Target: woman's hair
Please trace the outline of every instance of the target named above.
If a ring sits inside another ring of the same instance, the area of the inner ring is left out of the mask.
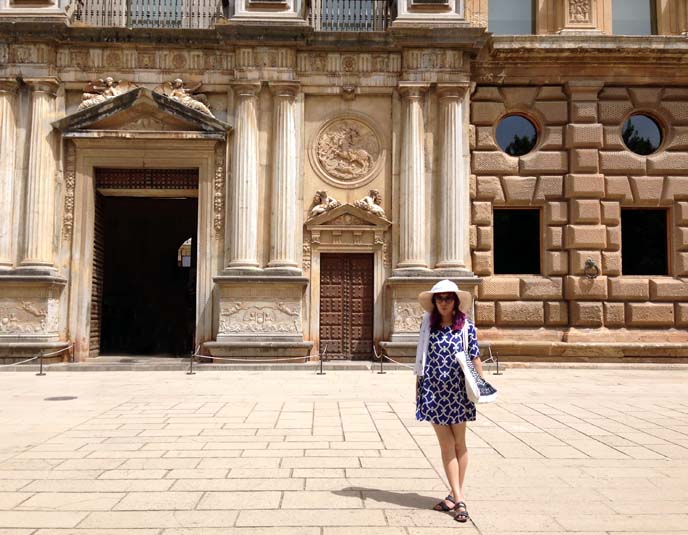
[[[454,320],[451,326],[453,331],[458,331],[462,329],[465,321],[466,316],[459,308],[460,301],[456,294],[452,293],[453,301],[454,305],[453,310]],[[435,303],[435,297],[434,294],[432,298],[433,308],[430,318],[430,324],[432,329],[440,329],[441,327],[442,318]]]

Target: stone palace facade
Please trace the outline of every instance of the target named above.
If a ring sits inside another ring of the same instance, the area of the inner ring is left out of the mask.
[[[634,0],[631,18],[617,0],[180,0],[171,3],[131,0],[0,0],[0,360],[10,361],[64,348],[78,361],[99,354],[186,354],[200,344],[205,354],[265,358],[327,355],[331,358],[369,359],[375,344],[394,358],[413,356],[421,314],[416,295],[441,278],[451,278],[476,296],[473,314],[483,342],[501,355],[529,359],[688,358],[688,0]]]

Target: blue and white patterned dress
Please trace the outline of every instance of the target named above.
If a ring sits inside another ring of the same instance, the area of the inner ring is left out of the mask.
[[[476,420],[476,405],[468,399],[465,390],[465,377],[456,358],[456,353],[463,350],[463,343],[461,331],[452,331],[450,327],[431,330],[429,344],[423,376],[419,378],[418,385],[416,415],[417,420],[443,425],[449,425]],[[472,322],[467,321],[468,347],[467,356],[472,360],[479,356],[476,329]]]

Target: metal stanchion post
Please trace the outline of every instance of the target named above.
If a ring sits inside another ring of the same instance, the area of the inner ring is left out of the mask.
[[[376,347],[374,345],[374,351],[376,356],[380,361],[380,370],[376,373],[379,374],[386,374],[386,373],[383,368],[384,354],[378,354]]]
[[[318,373],[317,371],[317,375],[324,375],[327,373],[323,371],[323,363],[327,348],[327,344],[326,344],[321,354],[320,355],[320,368]]]
[[[499,358],[497,355],[495,358],[496,367],[496,371],[492,374],[495,375],[502,375],[502,374],[499,370]]]
[[[39,373],[35,374],[38,376],[43,376],[47,375],[43,372],[43,353],[41,352],[39,359]]]
[[[193,353],[191,354],[190,359],[190,366],[188,372],[187,370],[187,375],[194,375],[195,373],[193,370],[193,364],[195,356],[199,351],[201,346],[199,345]]]

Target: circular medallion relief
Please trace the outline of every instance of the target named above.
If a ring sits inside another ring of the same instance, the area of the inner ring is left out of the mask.
[[[311,145],[310,154],[312,166],[324,180],[334,185],[349,188],[356,188],[370,181],[378,174],[384,158],[384,150],[380,136],[365,119],[351,115],[337,117],[326,122],[319,131]]]

